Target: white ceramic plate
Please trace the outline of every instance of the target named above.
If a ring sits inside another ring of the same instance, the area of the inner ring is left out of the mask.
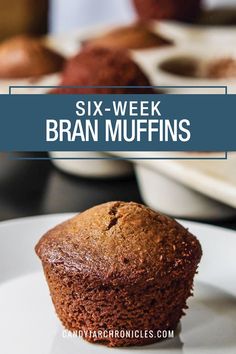
[[[203,41],[202,43],[193,42],[184,42],[180,45],[174,46],[164,47],[160,49],[154,49],[147,51],[139,51],[133,52],[133,57],[146,73],[154,86],[165,86],[165,92],[175,94],[225,94],[224,86],[228,86],[228,93],[234,94],[236,91],[235,79],[223,78],[198,78],[183,76],[171,73],[162,69],[162,65],[168,61],[183,58],[196,59],[203,68],[208,64],[218,60],[230,58],[235,59],[236,55],[235,46],[234,46],[226,41],[225,43],[220,45],[220,49],[218,44],[208,44]],[[191,86],[191,88],[186,88],[186,86]]]
[[[180,334],[174,339],[144,347],[134,348],[110,349],[103,346],[90,344],[81,339],[62,338],[63,329],[55,315],[40,263],[34,253],[34,246],[42,234],[48,229],[72,216],[71,214],[62,214],[27,218],[0,223],[0,353],[7,354],[93,354],[115,353],[126,354],[156,353],[160,354],[173,353],[199,354],[204,353],[211,354],[215,353],[236,354],[236,259],[235,255],[236,243],[236,232],[197,223],[183,222],[184,225],[190,228],[191,232],[197,235],[202,245],[204,255],[200,267],[195,283],[195,296],[188,301],[189,309],[186,316],[182,319]]]
[[[176,21],[172,21],[164,20],[165,21],[154,22],[154,27],[162,34],[168,37],[173,39],[176,45],[181,44],[185,42],[189,42],[202,43],[208,44],[223,45],[228,42],[232,45],[235,45],[236,37],[236,26],[216,26],[218,25],[213,26],[188,24]]]
[[[56,167],[63,171],[76,176],[80,176],[88,178],[115,178],[130,175],[133,171],[131,163],[123,160],[105,160],[104,158],[108,157],[108,155],[104,153],[100,152],[88,152],[64,151],[60,152],[54,151],[50,151],[49,156],[53,159],[52,161]],[[93,159],[103,159],[101,160],[90,160]],[[84,160],[80,160],[81,157]]]
[[[213,160],[216,158],[223,158],[225,154],[221,153],[165,152],[110,152],[114,155],[126,158],[134,162],[135,170],[142,198],[147,205],[166,214],[181,218],[185,218],[203,220],[214,220],[232,217],[236,215],[236,152],[228,153],[228,160]],[[153,160],[142,160],[142,158],[153,158]],[[195,158],[200,160],[190,160]],[[174,158],[182,158],[178,160]],[[203,158],[207,160],[201,160]]]

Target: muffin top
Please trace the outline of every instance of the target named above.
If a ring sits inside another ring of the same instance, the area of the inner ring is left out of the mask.
[[[27,36],[21,35],[22,36],[17,36],[3,42],[0,46],[0,78],[23,78],[36,77],[47,74],[57,72],[61,70],[64,63],[64,59],[61,55],[46,47],[39,39]]]
[[[198,263],[201,257],[201,247],[197,239],[178,223],[170,218],[137,203],[115,202],[110,202],[92,208],[76,216],[51,230],[44,235],[36,246],[36,252],[42,261],[54,265],[63,265],[64,269],[73,275],[82,274],[88,276],[105,284],[111,282],[118,284],[134,283],[142,280],[151,282],[156,278],[160,282],[166,278],[172,279],[196,269]]]
[[[149,29],[147,25],[140,23],[135,23],[135,24],[127,26],[120,27],[112,30],[104,35],[90,40],[85,43],[86,46],[98,46],[108,48],[136,49],[144,49],[156,47],[160,47],[172,44],[172,42],[157,34],[153,32]]]
[[[114,88],[114,86],[150,86],[150,82],[136,63],[131,58],[126,51],[95,47],[85,48],[75,56],[67,61],[64,72],[63,71],[61,86],[88,86],[91,88],[79,88],[73,89],[67,88],[63,88],[55,90],[51,93],[89,93],[101,94],[112,93],[154,93],[151,88],[136,89],[132,88],[128,89],[120,88]],[[92,88],[90,86],[113,86],[113,88]]]
[[[215,60],[209,63],[207,67],[207,77],[213,79],[224,79],[222,78],[229,79],[235,79],[236,77],[236,60],[232,57],[223,57],[223,58]]]

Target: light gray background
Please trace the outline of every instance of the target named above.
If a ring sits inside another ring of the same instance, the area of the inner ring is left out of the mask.
[[[51,9],[50,14],[50,32],[55,33],[60,33],[69,31],[80,28],[88,27],[94,25],[104,24],[123,23],[130,21],[135,18],[135,12],[133,8],[131,0],[51,0],[50,5]],[[236,0],[205,0],[205,3],[210,7],[221,5],[236,5]]]

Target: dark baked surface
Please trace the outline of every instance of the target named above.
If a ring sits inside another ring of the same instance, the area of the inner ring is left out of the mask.
[[[200,15],[201,5],[202,0],[142,0],[134,0],[134,5],[140,18],[144,20],[154,19],[161,20],[167,19],[175,20],[186,21],[190,22],[194,20]]]
[[[150,86],[150,82],[139,67],[130,57],[126,51],[96,47],[84,49],[68,61],[63,72],[61,85],[66,86]],[[52,93],[110,93],[153,93],[153,89],[142,89],[106,88],[87,88],[67,89],[63,88],[61,89],[53,90]]]
[[[182,57],[177,57],[169,59],[168,59],[162,63],[161,62],[160,68],[165,71],[172,74],[180,76],[189,77],[197,77],[199,63],[198,60],[193,57],[188,57],[180,56]]]
[[[84,271],[88,271],[96,277],[101,278],[103,283],[115,280],[116,284],[125,282],[129,279],[139,280],[143,277],[152,276],[164,277],[172,271],[185,272],[190,260],[199,258],[199,241],[175,221],[144,206],[135,203],[111,202],[90,209],[76,216],[72,219],[58,226],[47,233],[37,246],[37,251],[42,260],[49,262],[61,259],[68,267],[74,266]]]
[[[37,77],[43,75],[60,71],[62,68],[64,63],[64,59],[61,55],[46,47],[39,39],[26,36],[17,36],[3,42],[0,46],[0,78],[22,78]]]
[[[236,76],[236,60],[232,57],[222,57],[217,59],[211,60],[201,60],[194,57],[175,57],[177,58],[172,58],[162,63],[160,66],[161,69],[169,73],[183,77],[201,78],[216,79],[229,79],[233,80]]]
[[[172,44],[171,41],[153,32],[149,29],[147,25],[140,23],[134,23],[134,24],[127,26],[116,28],[105,34],[99,37],[90,40],[85,43],[86,46],[96,46],[108,48],[135,49],[144,49],[156,47],[160,47]]]
[[[175,221],[136,203],[110,202],[90,209],[51,230],[43,236],[36,247],[36,251],[42,262],[56,311],[64,326],[70,330],[88,330],[95,331],[99,329],[120,330],[152,330],[175,329],[186,307],[186,300],[191,294],[193,278],[201,257],[201,247],[197,239]],[[157,341],[157,338],[85,338],[93,342],[99,341],[111,346],[141,345]]]
[[[227,4],[226,4],[225,8],[224,6],[214,7],[213,9],[209,9],[202,11],[201,15],[198,21],[199,26],[200,25],[207,26],[235,26],[236,24],[236,7],[232,5],[232,7]]]

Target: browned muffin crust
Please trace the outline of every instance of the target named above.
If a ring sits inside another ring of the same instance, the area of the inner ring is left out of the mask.
[[[59,54],[48,48],[38,39],[27,36],[21,35],[22,36],[17,36],[3,42],[0,46],[0,78],[22,78],[37,77],[43,75],[60,71],[62,69],[64,62],[64,58]]]
[[[150,86],[150,82],[139,67],[130,57],[126,51],[96,47],[85,48],[75,56],[68,61],[63,72],[61,86],[114,86],[108,88],[87,88],[65,89],[65,88],[54,90],[51,93],[99,93],[103,94],[116,93],[153,93],[152,88],[133,89],[135,88],[125,89],[120,86]],[[118,89],[113,87],[118,85]]]
[[[134,5],[140,18],[143,20],[155,19],[160,20],[168,19],[175,20],[186,21],[190,22],[196,19],[200,15],[201,9],[201,5],[202,1],[200,0],[141,0],[134,0]]]
[[[191,294],[193,278],[201,257],[201,247],[197,239],[175,221],[144,206],[135,203],[111,202],[90,209],[80,214],[51,230],[42,237],[36,247],[36,252],[42,262],[52,298],[56,311],[64,326],[70,330],[87,330],[91,331],[106,330],[153,330],[175,329],[186,307],[186,300]],[[85,338],[90,341],[103,343],[109,346],[117,346],[140,345],[156,342],[159,338]]]
[[[207,66],[206,75],[208,78],[215,79],[223,79],[221,78],[230,79],[235,79],[236,77],[236,62],[235,58],[230,57],[227,57],[219,59],[209,62]]]
[[[120,27],[116,28],[101,36],[90,40],[85,43],[85,46],[96,46],[108,48],[133,49],[133,50],[138,49],[158,48],[164,46],[173,44],[173,42],[165,38],[160,35],[153,32],[146,24],[140,23],[134,23],[134,24],[127,26]]]

